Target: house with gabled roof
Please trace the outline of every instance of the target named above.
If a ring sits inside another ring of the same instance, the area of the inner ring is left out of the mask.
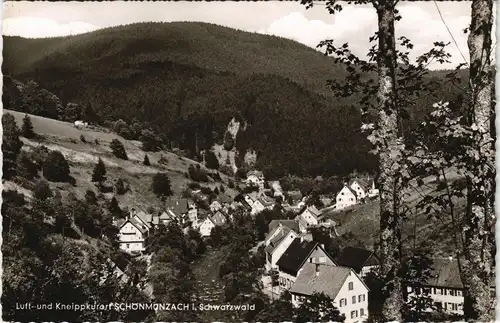
[[[344,186],[341,190],[340,190],[336,197],[336,204],[335,208],[337,209],[341,209],[357,204],[358,200],[357,194],[346,182]]]
[[[226,223],[227,222],[227,218],[226,217],[221,211],[217,211],[214,215],[211,216],[211,219],[213,223],[217,226],[218,225],[222,225]]]
[[[464,303],[464,286],[461,277],[457,258],[437,258],[433,259],[432,269],[432,274],[425,284],[420,286],[412,286],[406,285],[407,297],[407,301],[419,294],[426,294],[432,299],[433,305],[429,304],[428,312],[434,311],[432,307],[450,314],[463,315],[464,313],[463,307]],[[493,274],[490,281],[491,290],[491,307],[494,311],[496,301],[495,288],[495,278]]]
[[[277,234],[272,237],[266,245],[265,249],[266,257],[266,270],[270,270],[278,268],[277,267],[276,263],[288,247],[294,240],[299,234],[293,230],[289,228],[284,226]]]
[[[251,186],[253,185],[259,187],[259,189],[264,189],[264,185],[265,179],[262,171],[253,170],[248,172],[247,173],[247,177],[245,181],[246,185]]]
[[[210,236],[212,230],[215,226],[215,224],[210,216],[209,216],[205,218],[199,227],[199,231],[201,236],[203,237],[207,237]]]
[[[132,217],[130,217],[122,222],[118,229],[118,237],[120,249],[126,252],[131,253],[141,252],[145,251],[145,241],[149,231],[147,227],[137,219]]]
[[[266,246],[267,246],[270,240],[284,228],[282,227],[287,227],[297,233],[302,233],[305,229],[298,221],[290,219],[285,219],[287,220],[273,220],[269,223],[268,228],[269,228],[268,233],[265,239]]]
[[[351,268],[358,274],[362,277],[364,277],[370,272],[376,269],[380,266],[380,262],[379,258],[375,255],[373,251],[361,248],[348,246],[343,248],[337,257],[336,260],[339,265]]]
[[[176,218],[179,219],[180,223],[185,223],[186,221],[190,221],[195,228],[197,226],[198,218],[198,212],[197,208],[195,204],[188,201],[188,199],[177,199],[171,198],[166,201],[166,211]]]
[[[339,312],[345,316],[345,323],[352,323],[365,321],[368,317],[368,297],[369,289],[360,277],[351,268],[340,266],[333,266],[321,264],[307,263],[303,267],[300,273],[290,289],[290,293],[292,298],[292,306],[297,307],[308,297],[316,293],[323,293],[328,296],[333,300],[333,305],[338,308]]]
[[[313,205],[304,208],[297,216],[296,218],[299,222],[299,218],[302,218],[302,223],[306,223],[306,228],[309,227],[318,225],[319,221],[319,216],[320,218],[321,212]]]
[[[136,212],[132,209],[130,216],[132,218],[138,221],[143,227],[144,228],[149,231],[153,226],[153,215],[142,211]]]
[[[300,272],[305,263],[320,263],[326,265],[335,266],[337,265],[333,258],[327,253],[323,246],[313,241],[308,241],[301,237],[293,239],[293,241],[279,259],[276,264],[278,268],[279,280],[279,286],[284,290],[290,289]]]

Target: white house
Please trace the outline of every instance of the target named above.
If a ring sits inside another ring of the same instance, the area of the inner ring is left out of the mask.
[[[144,224],[140,223],[136,218],[130,218],[125,221],[119,226],[119,230],[118,237],[120,249],[128,253],[141,252],[145,251],[145,240],[148,235],[148,229],[144,228]]]
[[[266,209],[266,208],[260,199],[258,199],[254,201],[254,202],[251,206],[251,214],[253,215],[257,214]]]
[[[261,171],[257,171],[253,170],[255,171],[250,171],[247,173],[246,184],[246,185],[250,186],[254,185],[258,187],[259,187],[260,191],[264,189],[264,185],[265,179],[263,174]]]
[[[283,190],[279,182],[280,181],[271,181],[270,184],[271,190],[272,188],[274,198],[276,198],[280,197],[284,199],[285,196],[284,195]]]
[[[209,207],[211,212],[216,212],[222,209],[223,207],[220,202],[219,202],[216,200],[214,200],[210,205]]]
[[[306,224],[307,227],[312,226],[317,226],[319,222],[318,217],[320,216],[321,212],[313,205],[309,206],[302,211],[297,217],[301,217]]]
[[[434,309],[440,309],[447,313],[452,314],[463,315],[464,294],[463,290],[464,286],[461,279],[457,259],[453,258],[438,258],[433,260],[433,273],[432,277],[428,279],[425,285],[419,286],[406,286],[407,292],[407,301],[411,301],[411,299],[422,293],[428,295],[432,300]],[[491,296],[492,308],[494,308],[495,296],[495,278],[493,277],[491,281]],[[430,303],[427,312],[433,311]]]
[[[298,221],[294,220],[288,220],[290,219],[286,220],[272,220],[269,224],[269,231],[265,239],[265,246],[268,246],[270,241],[281,231],[286,227],[296,232],[296,233],[300,233],[306,229],[302,227]]]
[[[166,203],[166,209],[169,214],[180,220],[180,223],[185,223],[186,221],[190,221],[193,227],[198,227],[198,212],[197,208],[195,204],[190,202],[186,199],[169,199]]]
[[[199,231],[201,236],[203,237],[207,237],[210,236],[212,230],[215,226],[215,224],[210,217],[207,217],[201,224],[199,227]]]
[[[292,242],[298,237],[299,234],[287,227],[284,227],[281,231],[272,238],[268,244],[265,249],[266,255],[266,270],[277,269],[276,263]]]
[[[337,264],[329,254],[325,250],[323,246],[313,241],[308,241],[302,238],[296,238],[289,246],[277,262],[279,279],[279,285],[282,290],[286,290],[290,289],[300,273],[303,267],[307,263],[319,263],[325,265],[336,266]]]
[[[323,293],[333,299],[333,305],[337,307],[340,313],[345,315],[345,323],[364,322],[368,317],[368,295],[369,289],[359,276],[350,268],[346,267],[325,265],[321,264],[306,263],[291,288],[292,303],[294,307],[298,307],[305,298],[315,293]]]
[[[335,208],[338,209],[342,209],[352,205],[355,205],[357,202],[357,194],[349,185],[348,187],[347,182],[338,194],[337,193],[336,200],[336,204]]]

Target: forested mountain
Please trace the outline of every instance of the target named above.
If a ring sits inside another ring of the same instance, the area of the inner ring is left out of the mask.
[[[110,28],[77,36],[43,39],[4,38],[4,73],[24,83],[34,79],[43,88],[58,96],[63,107],[72,102],[96,112],[95,122],[105,124],[121,119],[140,128],[150,128],[157,133],[168,147],[176,147],[187,150],[193,156],[217,143],[222,143],[228,122],[234,117],[246,126],[235,139],[240,163],[247,148],[256,149],[258,166],[271,178],[290,173],[300,175],[345,175],[355,170],[371,172],[375,167],[375,159],[368,154],[369,144],[359,129],[361,124],[359,111],[344,99],[334,98],[325,87],[327,78],[343,79],[345,72],[333,60],[310,48],[290,40],[240,31],[205,23],[144,23]],[[410,112],[410,119],[418,119],[432,104],[431,98],[422,98]],[[22,104],[11,105],[11,109],[38,114],[33,107],[34,98],[29,98]],[[454,91],[444,83],[442,91],[444,98]],[[6,83],[6,96],[16,89]],[[433,77],[441,78],[444,73],[436,73]]]

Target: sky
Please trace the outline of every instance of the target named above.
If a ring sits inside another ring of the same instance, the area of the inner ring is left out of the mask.
[[[63,36],[89,32],[102,28],[138,22],[200,21],[213,23],[246,31],[273,35],[289,38],[314,48],[322,39],[334,39],[338,45],[348,42],[355,54],[365,57],[369,47],[368,39],[376,30],[376,13],[372,6],[348,5],[344,3],[344,10],[331,16],[320,1],[311,10],[297,2],[123,2],[119,1],[107,2],[40,2],[14,1],[3,3],[2,31],[4,35],[13,35],[32,38]],[[465,61],[461,54],[468,60],[467,35],[463,31],[470,22],[471,1],[437,2],[444,20],[442,20],[434,2],[401,2],[397,5],[403,19],[396,24],[396,36],[405,36],[411,40],[415,46],[415,55],[421,54],[429,50],[435,41],[451,42],[447,49],[452,55],[451,64],[441,65],[434,65],[430,68],[452,68]],[[457,45],[451,40],[455,38]]]

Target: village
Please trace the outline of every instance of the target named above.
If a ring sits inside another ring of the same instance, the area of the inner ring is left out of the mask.
[[[203,238],[208,239],[213,229],[233,220],[232,214],[236,210],[242,210],[248,217],[254,217],[261,212],[278,207],[285,211],[295,214],[294,218],[270,221],[268,235],[258,244],[265,246],[266,263],[262,280],[265,293],[272,299],[278,299],[283,292],[288,291],[292,296],[292,304],[296,307],[307,297],[315,293],[324,293],[334,300],[334,304],[345,317],[345,322],[351,323],[364,321],[369,317],[368,306],[368,297],[369,289],[364,281],[366,275],[380,266],[380,260],[374,251],[352,246],[344,247],[336,257],[332,257],[325,249],[324,245],[314,242],[310,231],[314,228],[324,228],[333,236],[338,236],[336,228],[340,224],[330,219],[329,214],[356,207],[368,200],[378,199],[379,192],[372,178],[355,178],[344,184],[343,188],[334,195],[322,195],[320,199],[324,207],[319,209],[314,205],[307,205],[308,196],[302,196],[301,191],[283,191],[279,181],[266,181],[261,171],[249,171],[246,178],[241,180],[241,188],[252,188],[251,193],[241,193],[232,200],[225,195],[221,195],[210,203],[208,212],[198,208],[194,202],[187,198],[170,198],[165,203],[165,209],[155,215],[141,210],[131,210],[126,219],[116,220],[114,225],[118,226],[120,250],[139,257],[146,254],[146,238],[161,224],[166,225],[172,221],[183,227],[186,234],[189,229],[197,229]],[[436,258],[434,262],[436,270],[426,284],[416,288],[410,286],[406,287],[409,302],[412,296],[423,293],[432,299],[431,305],[426,310],[430,312],[438,309],[448,314],[463,315],[463,285],[460,279],[457,263],[453,258]],[[200,194],[199,190],[194,190],[193,194]]]

